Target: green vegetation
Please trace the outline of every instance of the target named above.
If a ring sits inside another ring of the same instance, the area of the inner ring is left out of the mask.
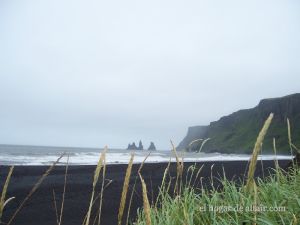
[[[264,140],[264,148],[263,153],[272,153],[272,148],[273,138],[276,138],[278,153],[283,154],[289,154],[290,150],[288,141],[286,137],[287,131],[287,118],[289,118],[291,122],[292,128],[294,134],[300,134],[300,94],[293,94],[282,98],[264,99],[255,107],[251,109],[240,110],[227,116],[222,117],[219,121],[213,122],[208,126],[200,126],[190,128],[187,135],[179,145],[178,150],[187,149],[190,142],[196,139],[205,139],[210,138],[210,140],[203,149],[204,152],[240,153],[251,153],[253,147],[255,143],[255,139],[264,122],[270,113],[273,112],[275,116],[267,134]],[[291,138],[294,140],[294,144],[298,146],[300,145],[300,138],[295,136]],[[190,150],[195,151],[200,148],[201,143],[195,143]]]
[[[300,223],[300,172],[299,168],[294,168],[288,174],[278,168],[276,175],[268,177],[264,179],[258,179],[256,189],[252,192],[248,192],[243,186],[239,186],[234,182],[222,178],[222,183],[223,187],[222,191],[202,189],[200,190],[196,189],[191,186],[186,186],[183,190],[181,194],[175,197],[170,194],[163,187],[159,202],[159,207],[152,206],[150,211],[151,219],[153,225],[180,225],[184,224],[188,225],[197,224],[216,224],[220,225],[227,224],[267,224],[271,225],[278,224],[293,224],[295,225]],[[142,225],[146,224],[144,210],[140,210],[136,225]]]
[[[162,184],[159,196],[157,203],[145,212],[143,209],[139,210],[137,220],[135,225],[175,225],[212,224],[216,225],[233,224],[264,224],[268,225],[281,224],[286,224],[293,225],[300,224],[300,168],[295,163],[289,171],[285,171],[279,168],[275,162],[276,168],[273,175],[260,179],[253,179],[257,161],[257,157],[261,149],[262,144],[273,117],[272,113],[265,123],[256,141],[249,167],[248,172],[247,180],[239,182],[227,180],[226,177],[220,178],[222,189],[208,189],[204,187],[198,189],[194,187],[195,180],[199,179],[199,172],[193,167],[188,169],[190,174],[184,185],[182,181],[178,184],[180,187],[178,193],[177,181],[175,185],[174,192],[170,191],[171,181]],[[299,151],[291,141],[290,146]],[[146,217],[151,218],[151,223],[147,222]],[[274,150],[276,154],[276,147],[274,144]],[[287,140],[291,140],[291,135]]]

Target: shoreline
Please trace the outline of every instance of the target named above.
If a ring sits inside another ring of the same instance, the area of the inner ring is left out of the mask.
[[[62,154],[38,155],[4,155],[0,153],[0,165],[7,166],[49,166],[53,164]],[[177,152],[179,158],[183,158],[184,162],[195,162],[199,163],[206,162],[213,162],[236,161],[248,161],[252,158],[250,154],[232,154],[210,153],[189,153]],[[161,163],[176,162],[175,156],[173,152],[168,152],[167,154],[164,152],[154,152],[148,156],[147,152],[133,152],[135,156],[133,164],[138,164],[142,163],[147,156],[146,164],[150,163],[154,164],[157,163]],[[97,165],[101,152],[83,152],[81,153],[77,153],[70,155],[69,161],[69,165],[81,166],[92,166]],[[107,152],[106,155],[106,165],[127,165],[130,158],[131,152]],[[258,160],[266,161],[271,160],[292,160],[294,157],[290,155],[284,155],[264,154],[262,155],[258,155]],[[61,160],[57,164],[57,166],[65,166],[67,163],[67,154],[65,154]]]
[[[19,213],[13,223],[19,225],[25,225],[29,224],[34,225],[51,225],[56,224],[56,220],[53,197],[53,189],[56,194],[57,205],[60,206],[64,183],[65,165],[58,165],[53,170]],[[87,211],[91,193],[95,165],[69,165],[67,180],[65,199],[65,204],[62,225],[71,225],[82,224],[83,219]],[[28,165],[24,166],[15,166],[10,183],[8,187],[7,197],[17,197],[7,205],[3,214],[3,221],[6,223],[19,204],[25,197],[40,177],[50,166],[42,165],[31,166]],[[117,223],[117,217],[119,205],[127,164],[108,164],[106,168],[106,184],[108,180],[112,180],[111,184],[104,190],[101,224],[109,225]],[[243,178],[249,161],[218,161],[212,162],[207,161],[205,162],[184,162],[184,168],[185,174],[191,165],[196,165],[197,169],[203,166],[200,176],[203,177],[203,185],[210,189],[210,184],[209,180],[212,175],[215,178],[222,176],[224,168],[225,175],[229,180]],[[144,164],[142,171],[142,175],[147,185],[149,201],[151,202],[155,200],[164,172],[168,162],[163,162],[151,163],[149,162]],[[275,166],[274,160],[258,160],[255,176],[258,177],[267,176],[271,168]],[[142,199],[140,181],[138,179],[131,209],[130,218],[135,219],[137,208],[142,206]],[[127,200],[129,199],[133,185],[140,163],[134,163],[128,191]],[[8,173],[9,166],[0,166],[0,185],[2,186]],[[279,166],[285,169],[292,160],[278,160]],[[176,176],[176,163],[172,162],[170,165],[170,175]],[[127,214],[127,210],[125,207],[124,218]],[[196,182],[196,186],[200,188],[200,184]],[[213,186],[218,185],[217,179]],[[101,185],[100,181],[97,190],[98,191]]]

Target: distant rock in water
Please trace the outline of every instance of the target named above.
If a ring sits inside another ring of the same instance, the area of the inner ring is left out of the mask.
[[[143,146],[141,139],[139,142],[139,146],[138,146],[137,150],[143,150],[144,149]]]
[[[131,145],[129,142],[127,149],[128,150],[137,150],[138,149],[134,141]]]
[[[155,151],[156,149],[156,148],[153,142],[151,142],[149,147],[148,150],[150,150]]]
[[[203,141],[194,142],[191,147],[190,143],[195,140],[200,139],[204,140],[210,138],[201,151],[208,152],[233,153],[251,153],[258,135],[265,121],[268,117],[270,113],[274,113],[274,117],[263,143],[263,153],[273,153],[273,138],[276,139],[277,152],[286,154],[290,151],[287,134],[287,118],[290,120],[293,144],[296,146],[300,146],[300,140],[297,135],[300,133],[300,93],[290,95],[278,98],[262,99],[256,107],[250,109],[246,109],[235,112],[227,116],[221,117],[218,121],[212,122],[206,126],[195,126],[189,128],[186,136],[182,141],[177,148],[179,150],[188,150],[195,151],[199,149]]]
[[[127,149],[128,150],[144,150],[144,147],[142,142],[140,139],[138,147],[136,145],[134,141],[131,145],[129,142]],[[150,142],[150,146],[149,146],[148,150],[156,150],[155,144],[152,142]]]

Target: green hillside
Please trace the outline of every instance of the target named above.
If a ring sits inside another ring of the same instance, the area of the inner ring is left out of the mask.
[[[284,97],[261,100],[257,106],[251,109],[241,110],[223,117],[207,126],[198,126],[190,128],[187,135],[179,145],[177,149],[187,149],[188,144],[193,140],[201,138],[203,139],[210,138],[203,149],[204,152],[240,153],[251,153],[256,140],[257,134],[260,130],[264,122],[270,113],[274,113],[274,119],[264,142],[263,149],[263,153],[267,153],[273,151],[272,143],[274,137],[276,140],[278,152],[287,154],[290,152],[288,143],[287,132],[287,117],[290,121],[292,130],[292,137],[296,145],[300,146],[300,94],[295,94]],[[194,143],[190,149],[191,150],[198,150],[202,142]]]

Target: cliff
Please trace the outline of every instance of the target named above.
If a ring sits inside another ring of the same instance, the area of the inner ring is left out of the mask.
[[[212,122],[207,126],[200,126],[190,127],[186,136],[179,145],[177,149],[181,150],[186,148],[190,142],[196,139],[202,139],[211,138],[205,145],[203,149],[204,152],[242,153],[250,153],[252,150],[258,134],[265,120],[272,111],[274,114],[274,118],[264,142],[263,151],[265,153],[273,151],[272,143],[274,137],[276,140],[277,148],[279,153],[289,153],[289,148],[287,134],[287,124],[286,119],[289,118],[290,120],[292,131],[292,137],[294,144],[300,146],[300,94],[299,93],[278,98],[266,99],[260,101],[258,105],[251,109],[240,110],[229,115],[221,118],[218,121]],[[192,145],[192,150],[199,149],[201,142],[198,142]]]
[[[189,127],[188,130],[186,137],[180,142],[177,148],[178,149],[183,149],[187,147],[191,142],[197,139],[201,138],[205,136],[208,128],[208,126],[192,126],[194,127]]]

